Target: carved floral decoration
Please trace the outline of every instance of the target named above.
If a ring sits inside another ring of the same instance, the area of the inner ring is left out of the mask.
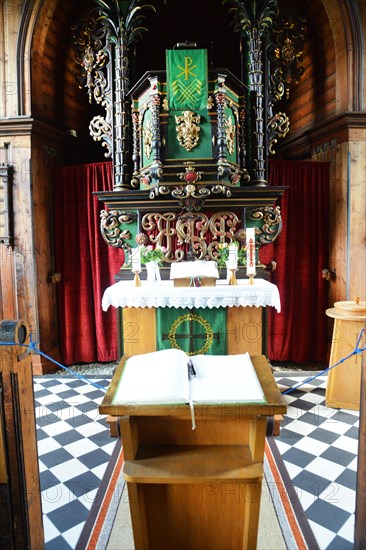
[[[177,115],[175,116],[175,120],[177,124],[176,128],[177,134],[177,138],[181,146],[185,148],[188,151],[190,151],[198,145],[199,139],[200,129],[199,124],[201,119],[200,115],[195,115],[195,113],[191,111],[184,111],[181,116]]]

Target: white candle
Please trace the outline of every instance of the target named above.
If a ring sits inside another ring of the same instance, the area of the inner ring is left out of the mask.
[[[234,244],[230,244],[229,247],[228,263],[227,266],[230,269],[237,269],[238,247]]]
[[[255,228],[246,228],[246,243],[247,251],[246,249],[247,261],[246,272],[248,276],[256,274],[256,263],[255,240]]]
[[[131,263],[132,271],[137,272],[141,271],[141,256],[140,249],[141,248],[137,247],[132,249],[131,254]]]

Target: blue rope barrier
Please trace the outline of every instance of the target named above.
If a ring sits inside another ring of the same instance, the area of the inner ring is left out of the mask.
[[[46,358],[61,368],[69,372],[75,376],[92,385],[99,389],[103,390],[105,392],[108,390],[96,382],[94,382],[82,375],[63,365],[45,353],[40,350],[36,348],[37,343],[32,341],[32,336],[30,336],[30,340],[29,344],[23,344],[12,342],[0,342],[0,346],[20,346],[27,347],[27,352],[25,353],[29,353],[32,351]]]
[[[28,347],[27,352],[29,353],[33,351],[41,355],[57,365],[61,368],[69,372],[79,378],[106,392],[107,389],[97,383],[92,381],[58,362],[42,351],[36,348],[36,342],[33,342],[30,336],[30,344],[18,344],[14,342],[0,342],[0,346],[19,346]],[[301,382],[290,388],[281,392],[282,395],[285,395],[312,381],[316,378],[325,374],[354,355],[366,351],[366,347],[360,348],[358,347],[362,336],[364,332],[364,329],[362,329],[357,340],[355,348],[350,354],[343,358],[333,365],[311,377],[307,378],[305,381]]]
[[[291,392],[305,384],[310,382],[316,378],[323,375],[340,364],[341,364],[354,355],[361,353],[366,351],[366,347],[360,348],[358,347],[361,339],[364,332],[364,328],[362,328],[358,337],[355,348],[350,354],[343,358],[333,365],[311,377],[310,377],[304,381],[299,383],[292,387],[286,390],[281,392],[282,395],[285,395]]]

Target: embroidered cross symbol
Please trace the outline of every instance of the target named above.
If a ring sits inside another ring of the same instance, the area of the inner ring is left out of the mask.
[[[179,317],[178,317],[171,327],[169,334],[162,334],[162,339],[170,341],[173,348],[183,349],[178,344],[177,340],[188,339],[188,350],[183,350],[189,355],[202,354],[208,351],[211,346],[214,339],[220,341],[220,332],[213,333],[210,325],[203,317],[193,313],[188,313]],[[205,328],[207,332],[198,333],[194,333],[193,328],[193,323],[197,322]],[[184,333],[177,333],[177,328],[184,322],[188,322],[188,332]],[[196,350],[194,348],[194,344],[197,339],[204,340],[200,349]]]
[[[191,66],[193,62],[191,57],[186,57],[184,58],[185,62],[185,67],[178,65],[177,66],[182,72],[177,75],[177,79],[178,78],[183,75],[184,75],[184,79],[187,80],[189,79],[189,75],[193,76],[197,75],[191,71],[197,67],[197,64],[192,66]]]

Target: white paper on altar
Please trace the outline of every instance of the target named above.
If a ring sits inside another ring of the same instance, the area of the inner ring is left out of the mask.
[[[273,306],[279,313],[281,308],[279,292],[277,286],[263,279],[256,279],[254,284],[250,285],[248,279],[237,281],[238,285],[229,285],[223,280],[218,280],[215,287],[174,287],[173,281],[162,281],[154,285],[148,285],[146,281],[142,281],[140,287],[135,287],[133,281],[121,281],[107,288],[103,294],[102,305],[103,311],[107,311],[110,306],[119,307],[171,307],[176,308],[181,307],[190,309],[198,307],[205,307],[209,308],[242,306],[247,307],[260,307]]]
[[[215,261],[196,260],[191,262],[175,262],[171,264],[170,275],[170,279],[187,278],[194,277],[209,278],[213,278],[218,279],[219,275],[217,265]]]

